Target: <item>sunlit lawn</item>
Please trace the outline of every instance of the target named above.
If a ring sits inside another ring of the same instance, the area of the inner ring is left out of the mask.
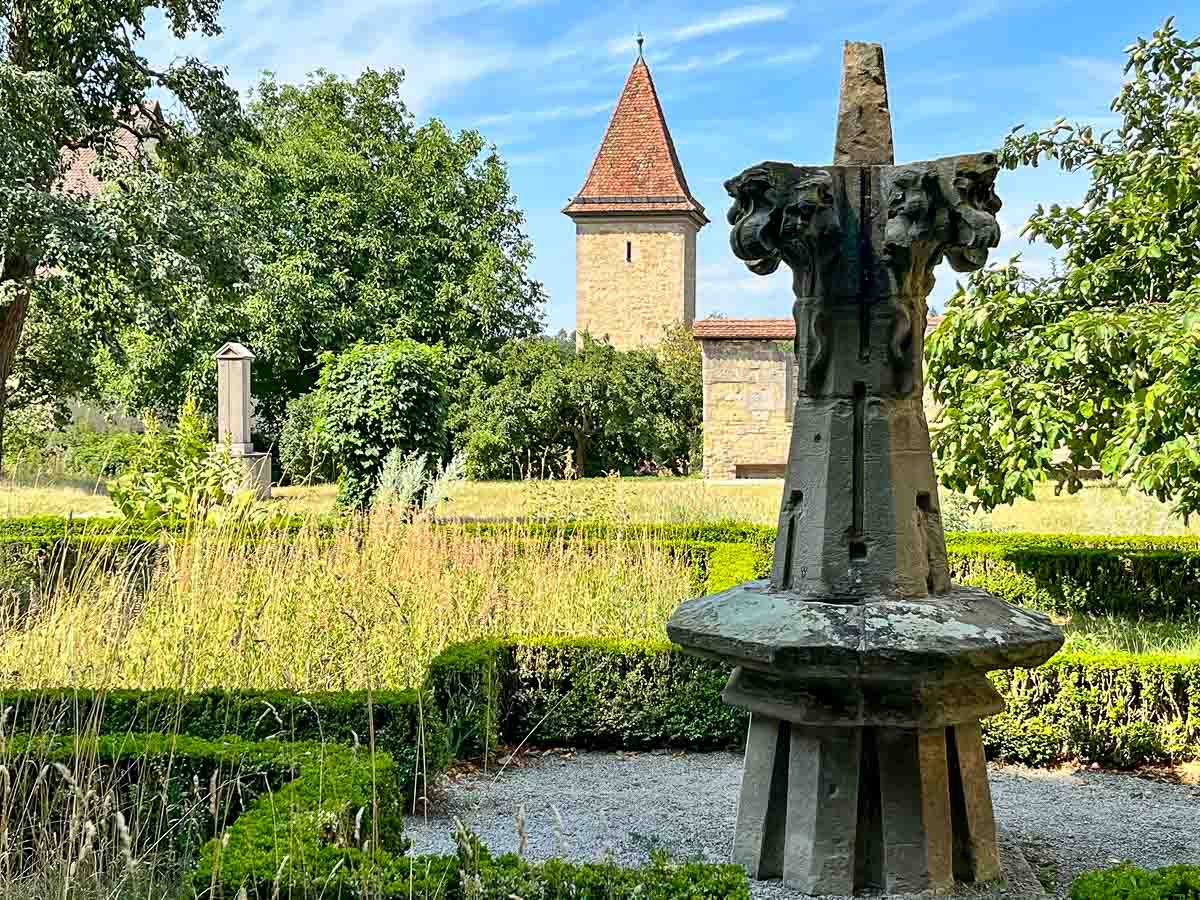
[[[450,501],[438,512],[444,517],[479,519],[590,519],[636,523],[738,521],[774,525],[783,486],[780,480],[709,483],[697,478],[611,478],[571,481],[467,482],[456,487]],[[1036,502],[1022,500],[988,514],[966,514],[964,505],[943,494],[943,505],[949,519],[970,527],[1050,533],[1133,534],[1168,534],[1199,533],[1196,526],[1186,527],[1181,519],[1171,516],[1168,506],[1138,493],[1126,493],[1100,482],[1091,482],[1075,495],[1054,496],[1052,485],[1041,485]],[[57,515],[112,515],[115,509],[101,486],[80,481],[69,483],[35,479],[0,483],[0,516]],[[298,512],[320,514],[334,511],[337,488],[333,485],[275,487],[274,500]]]

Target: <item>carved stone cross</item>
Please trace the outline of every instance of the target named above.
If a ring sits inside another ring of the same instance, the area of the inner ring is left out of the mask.
[[[934,268],[945,259],[958,271],[978,269],[999,241],[996,154],[984,152],[896,166],[881,47],[873,44],[847,43],[833,165],[813,168],[766,161],[729,180],[731,247],[753,272],[767,276],[784,264],[792,271],[798,376],[792,435],[771,578],[682,603],[667,623],[669,637],[690,651],[734,664],[724,700],[752,711],[733,856],[756,878],[781,877],[791,886],[812,894],[846,895],[869,885],[899,892],[945,889],[956,879],[979,882],[1001,876],[979,720],[1004,708],[987,670],[1040,664],[1060,647],[1063,634],[1043,615],[1011,606],[983,591],[951,584],[923,400],[923,339]]]

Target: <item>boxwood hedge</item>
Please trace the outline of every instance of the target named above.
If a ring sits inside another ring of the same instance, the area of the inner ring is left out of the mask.
[[[1076,879],[1071,888],[1070,900],[1200,900],[1200,865],[1178,865],[1150,871],[1127,864],[1115,868],[1085,873]]]
[[[500,743],[548,746],[708,748],[739,745],[745,737],[746,714],[725,705],[720,698],[729,670],[722,664],[689,656],[671,645],[598,640],[511,640],[480,641],[448,647],[430,666],[427,687],[446,720],[452,744],[460,754],[479,753]],[[1039,669],[992,673],[992,678],[1008,704],[1006,711],[983,722],[988,753],[997,760],[1043,765],[1074,758],[1119,767],[1200,757],[1200,661],[1161,656],[1061,654]]]

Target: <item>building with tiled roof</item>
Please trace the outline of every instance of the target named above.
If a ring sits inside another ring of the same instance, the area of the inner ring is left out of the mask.
[[[655,345],[661,338],[665,326],[678,321],[690,326],[695,316],[696,234],[708,221],[703,207],[691,194],[646,61],[639,51],[582,188],[562,210],[576,225],[576,332],[606,339],[620,349]]]
[[[728,318],[708,318],[694,322],[692,335],[700,342],[703,362],[704,472],[706,479],[783,478],[792,432],[792,415],[797,395],[797,371],[794,344],[796,328],[793,318],[732,319]],[[928,316],[926,334],[941,324],[942,316]]]

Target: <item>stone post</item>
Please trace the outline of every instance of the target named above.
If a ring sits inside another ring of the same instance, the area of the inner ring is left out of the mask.
[[[218,372],[218,440],[228,447],[231,457],[244,462],[248,481],[256,490],[259,500],[271,497],[271,463],[269,454],[254,451],[251,436],[252,411],[251,394],[251,366],[254,356],[245,346],[235,342],[227,342],[215,355]]]

